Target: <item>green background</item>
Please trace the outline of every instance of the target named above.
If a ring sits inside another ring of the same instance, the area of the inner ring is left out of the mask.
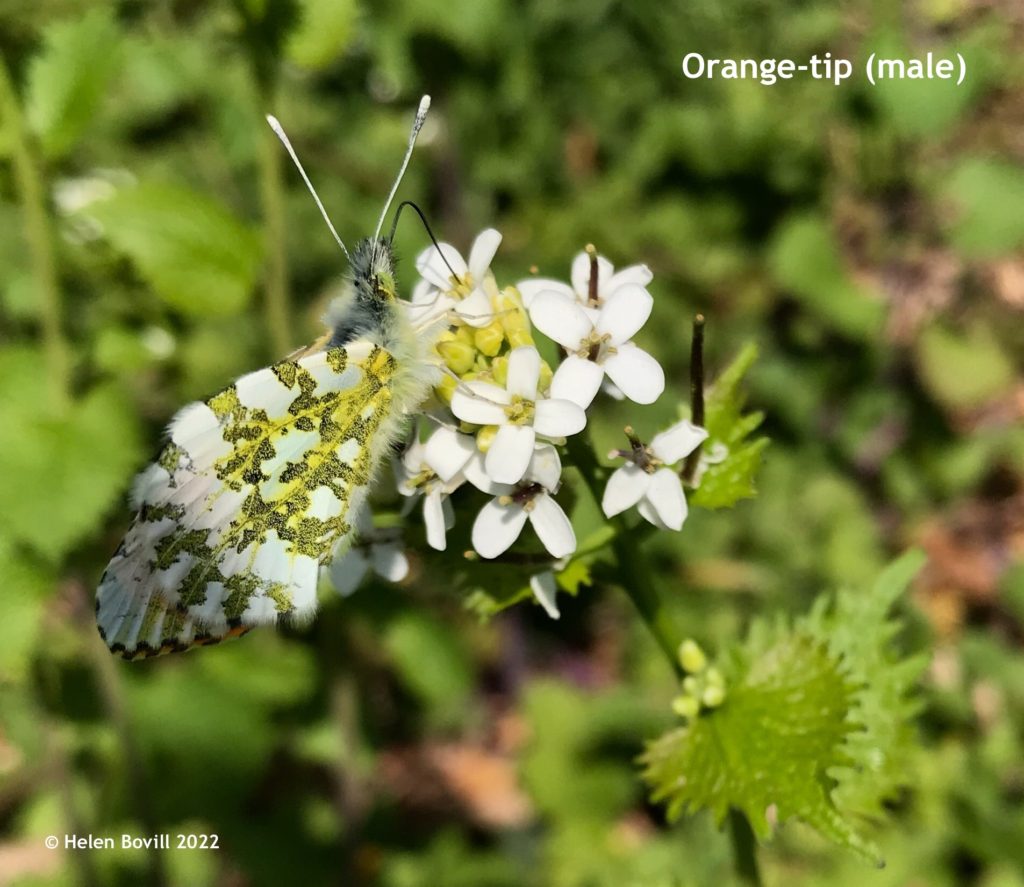
[[[674,680],[620,591],[596,587],[562,599],[559,623],[524,605],[482,624],[418,554],[404,586],[368,586],[344,603],[329,594],[315,625],[133,666],[110,659],[91,622],[95,582],[127,526],[126,491],[176,408],[314,338],[344,262],[262,116],[280,116],[344,238],[368,235],[399,163],[415,102],[428,91],[435,105],[402,190],[424,207],[438,236],[466,250],[475,232],[493,224],[506,236],[494,267],[502,284],[539,271],[566,278],[571,257],[588,241],[620,266],[643,260],[654,270],[655,315],[638,340],[665,365],[670,391],[657,407],[605,406],[593,418],[601,445],[619,446],[626,421],[648,435],[666,423],[686,396],[689,317],[705,312],[712,375],[750,338],[762,351],[747,384],[771,439],[755,500],[721,512],[694,511],[682,534],[659,536],[650,553],[691,633],[712,652],[736,639],[752,613],[802,612],[821,589],[864,587],[893,554],[916,544],[930,555],[906,608],[908,650],[930,649],[915,762],[890,823],[872,831],[889,864],[876,872],[794,823],[762,853],[768,883],[1024,885],[1024,428],[1024,18],[1015,0],[639,2],[258,0],[102,3],[8,0],[0,4],[0,701],[0,884],[178,884],[681,885],[729,882],[729,844],[704,815],[668,827],[645,798],[632,761],[643,743],[670,724]],[[808,58],[826,51],[855,61],[855,75],[839,86],[805,77],[775,84],[683,78],[679,63],[692,50],[711,58]],[[46,834],[146,835],[154,832],[219,834],[220,851],[49,851]],[[967,59],[967,81],[866,83],[861,65],[870,52],[907,58],[929,51]],[[411,217],[396,237],[403,287],[427,238]]]

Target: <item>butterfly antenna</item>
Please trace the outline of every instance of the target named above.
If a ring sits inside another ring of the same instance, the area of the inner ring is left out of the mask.
[[[424,95],[421,99],[410,134],[407,150],[402,164],[389,195],[385,203],[374,234],[374,239],[378,238],[388,211],[399,187],[410,160],[415,143],[430,107],[430,95]]]
[[[412,208],[416,213],[421,221],[428,236],[435,248],[442,261],[448,269],[454,279],[459,279],[459,275],[454,270],[446,257],[427,220],[423,212],[417,204],[412,201],[406,200],[401,202],[397,210],[391,229],[388,240],[389,244],[393,242],[402,210],[407,207]]]
[[[284,146],[306,185],[333,237],[347,258],[351,262],[351,257],[348,250],[338,234],[327,213],[317,193],[297,156],[288,137],[279,121],[273,115],[266,115],[267,121]]]

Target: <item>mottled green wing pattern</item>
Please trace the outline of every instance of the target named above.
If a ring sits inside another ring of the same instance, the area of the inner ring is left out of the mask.
[[[167,444],[160,457],[138,477],[132,499],[139,512],[104,574],[97,595],[98,629],[113,652],[132,658],[179,650],[243,633],[251,626],[275,622],[279,617],[309,618],[315,610],[318,570],[351,537],[351,524],[365,496],[386,427],[392,427],[394,356],[380,347],[362,342],[285,361],[245,376],[209,400],[187,406],[172,420]]]

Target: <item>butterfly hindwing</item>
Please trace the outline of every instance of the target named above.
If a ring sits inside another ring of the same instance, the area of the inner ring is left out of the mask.
[[[111,651],[132,658],[210,643],[285,616],[302,619],[315,611],[318,569],[351,539],[351,524],[369,485],[382,447],[382,426],[391,419],[395,358],[381,347],[362,342],[310,354],[249,374],[206,401],[185,406],[171,423],[168,442],[158,459],[139,476],[133,491],[136,518],[101,580],[97,601],[97,622]]]

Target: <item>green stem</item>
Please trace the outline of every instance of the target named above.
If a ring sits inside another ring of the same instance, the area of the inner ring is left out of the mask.
[[[757,844],[755,836],[748,820],[744,814],[734,808],[730,808],[728,816],[729,833],[733,849],[734,867],[740,883],[754,887],[761,887],[762,883],[756,855]]]
[[[282,171],[282,154],[281,147],[269,126],[263,126],[260,155],[260,182],[267,267],[265,301],[265,320],[270,343],[276,360],[288,353],[295,345],[292,339],[285,228],[285,195]],[[259,93],[266,114],[273,107],[273,90],[267,89]]]
[[[139,820],[146,834],[158,833],[158,821],[153,811],[143,772],[142,761],[127,714],[122,683],[116,662],[104,645],[100,643],[93,632],[92,641],[89,645],[101,698],[108,715],[115,729],[121,749],[121,760]],[[150,847],[147,856],[148,873],[147,882],[155,887],[165,887],[168,883],[161,850]]]
[[[618,583],[630,598],[675,671],[682,673],[677,653],[684,635],[671,610],[662,597],[653,574],[634,537],[629,531],[620,515],[610,519],[615,531],[611,544],[616,557]],[[596,487],[597,478],[602,472],[588,436],[584,434],[570,438],[567,445],[574,462],[595,502],[599,504],[601,499]]]
[[[610,520],[616,531],[610,542],[617,561],[617,581],[632,601],[677,675],[684,674],[677,654],[684,635],[671,609],[663,599],[655,578],[640,550],[635,534],[628,531],[620,515]],[[762,887],[756,856],[756,840],[750,825],[742,812],[731,809],[729,815],[729,833],[733,851],[734,865],[741,882],[752,887]],[[596,458],[588,434],[584,433],[568,439],[567,448],[594,502],[601,503],[596,484],[603,471]]]
[[[52,401],[56,409],[61,410],[67,406],[70,377],[70,358],[68,346],[62,331],[62,309],[56,262],[41,170],[30,135],[25,126],[17,96],[6,65],[0,58],[0,110],[7,134],[16,185],[25,218],[25,233],[28,243],[30,261],[38,298],[42,337]]]

